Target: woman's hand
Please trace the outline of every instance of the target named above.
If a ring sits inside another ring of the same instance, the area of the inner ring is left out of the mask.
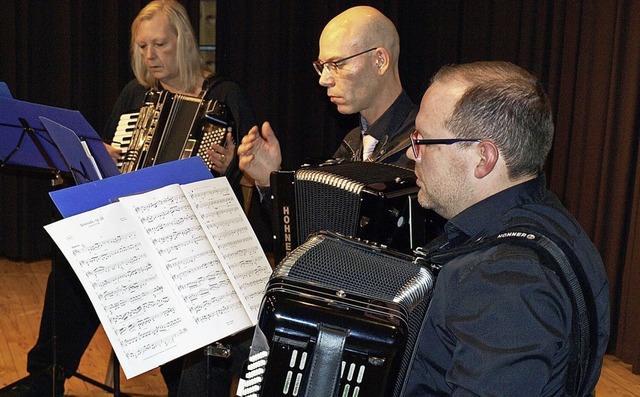
[[[113,160],[116,164],[120,161],[122,160],[122,150],[120,149],[115,148],[112,146],[106,143],[104,143],[105,147],[106,148],[108,153]]]
[[[217,144],[212,144],[207,153],[213,170],[221,175],[225,175],[235,155],[235,150],[236,146],[233,140],[231,133],[227,133],[226,140],[226,146],[222,146]]]

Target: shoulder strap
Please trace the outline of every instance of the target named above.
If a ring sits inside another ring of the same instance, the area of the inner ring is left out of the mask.
[[[597,346],[597,321],[592,314],[595,307],[595,303],[592,291],[587,282],[587,278],[574,253],[556,236],[549,237],[528,227],[514,227],[506,230],[494,236],[482,238],[470,243],[442,252],[437,251],[427,255],[427,259],[435,269],[442,267],[445,263],[458,256],[505,243],[529,247],[539,253],[542,265],[554,271],[559,277],[571,301],[574,313],[572,324],[570,355],[565,390],[570,396],[580,395],[585,380],[595,364],[595,353]]]
[[[201,97],[204,98],[211,89],[212,89],[221,83],[225,81],[232,81],[228,78],[217,74],[213,74],[206,78],[204,83],[203,84],[203,88],[201,93]]]

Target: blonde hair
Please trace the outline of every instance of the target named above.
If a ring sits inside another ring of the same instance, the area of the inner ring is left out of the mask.
[[[180,88],[187,92],[193,91],[198,77],[203,75],[203,70],[207,69],[200,55],[193,28],[190,22],[185,8],[175,0],[154,0],[144,7],[135,18],[131,27],[131,39],[130,46],[131,64],[133,72],[140,84],[147,88],[156,87],[156,81],[147,68],[135,40],[137,32],[142,22],[151,19],[160,13],[166,15],[170,28],[177,36],[176,58],[180,73],[179,84]]]

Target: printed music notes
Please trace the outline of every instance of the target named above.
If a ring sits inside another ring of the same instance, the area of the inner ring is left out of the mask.
[[[166,362],[254,325],[265,286],[271,274],[271,268],[247,219],[226,178],[216,178],[180,185],[174,184],[140,194],[123,197],[117,202],[58,221],[45,227],[78,276],[89,296],[128,378],[138,375]]]

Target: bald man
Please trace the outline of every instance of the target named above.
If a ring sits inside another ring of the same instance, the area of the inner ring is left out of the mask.
[[[325,26],[319,40],[319,58],[312,63],[319,76],[319,84],[327,89],[327,96],[342,114],[360,114],[360,126],[348,132],[333,158],[355,161],[369,161],[389,163],[413,169],[414,164],[405,153],[410,144],[410,135],[415,127],[415,119],[418,109],[403,90],[398,69],[398,62],[400,47],[398,33],[393,23],[377,9],[367,6],[358,6],[349,9],[336,16]],[[238,149],[241,169],[255,180],[258,187],[268,187],[271,172],[279,170],[281,165],[280,146],[269,123],[262,124],[262,135],[256,125],[243,140]]]

